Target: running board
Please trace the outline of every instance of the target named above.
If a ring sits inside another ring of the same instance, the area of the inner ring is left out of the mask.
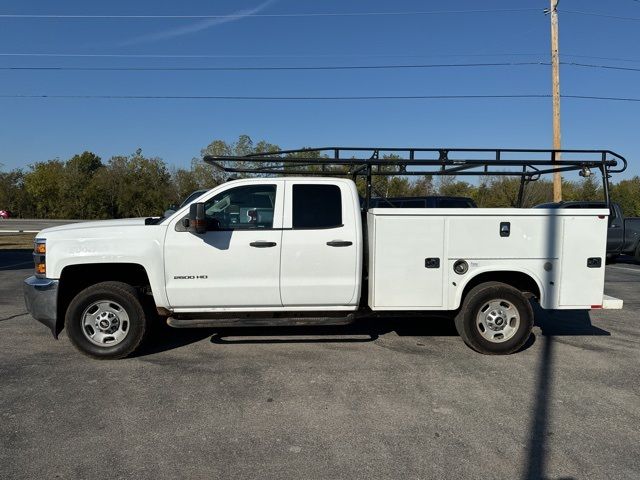
[[[350,314],[346,316],[322,317],[267,317],[209,318],[179,318],[169,317],[166,321],[168,325],[174,328],[211,328],[234,327],[256,327],[279,326],[323,326],[344,325],[352,323],[355,319],[355,314]]]

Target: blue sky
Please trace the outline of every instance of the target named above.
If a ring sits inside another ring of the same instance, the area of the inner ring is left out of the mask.
[[[0,66],[287,66],[549,61],[549,19],[542,12],[549,2],[544,0],[426,1],[306,1],[296,0],[176,1],[32,1],[3,0],[0,14],[175,15],[239,14],[237,19],[30,19],[0,18],[0,53],[94,54],[107,55],[218,55],[224,58],[41,57],[0,56]],[[0,162],[5,170],[56,157],[63,159],[88,149],[105,158],[142,148],[145,155],[160,156],[171,165],[186,166],[215,137],[231,141],[243,133],[287,147],[344,145],[550,148],[551,144],[551,99],[324,101],[297,101],[34,99],[0,98]],[[0,94],[101,95],[224,95],[303,96],[489,94],[550,94],[550,66],[532,66],[441,69],[333,71],[253,71],[249,72],[189,71],[0,71]],[[633,0],[560,0],[560,51],[563,60],[640,68],[640,22],[561,12],[565,9],[640,18],[640,2]],[[638,134],[640,103],[562,100],[563,148],[612,148],[632,161],[626,176],[640,174]],[[640,72],[579,68],[564,65],[561,69],[562,94],[640,97]],[[317,13],[500,9],[530,9],[526,11],[379,16],[240,17],[249,14]],[[576,57],[567,55],[619,58],[636,62]]]

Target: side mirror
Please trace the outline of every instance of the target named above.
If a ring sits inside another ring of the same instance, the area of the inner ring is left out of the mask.
[[[189,223],[187,228],[190,233],[201,234],[205,233],[207,230],[207,225],[205,215],[204,207],[204,203],[194,203],[190,205],[189,218]]]

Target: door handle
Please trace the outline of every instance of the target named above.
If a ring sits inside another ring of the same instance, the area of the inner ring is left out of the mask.
[[[440,259],[438,258],[433,257],[431,258],[426,258],[425,261],[425,268],[437,269],[440,268]]]
[[[262,241],[255,241],[250,243],[251,248],[252,247],[259,248],[268,248],[277,246],[276,242]]]
[[[351,246],[353,243],[351,241],[333,240],[334,241],[329,241],[328,240],[327,245],[333,247],[344,247]]]

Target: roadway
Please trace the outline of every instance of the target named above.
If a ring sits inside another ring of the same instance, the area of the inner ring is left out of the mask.
[[[0,219],[0,233],[5,232],[9,233],[30,232],[36,233],[45,228],[74,223],[81,222],[85,220],[62,220],[40,219]]]

